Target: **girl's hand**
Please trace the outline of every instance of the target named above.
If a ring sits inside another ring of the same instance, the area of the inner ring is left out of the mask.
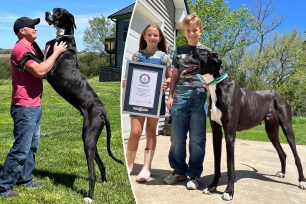
[[[126,85],[127,81],[128,80],[124,79],[122,81],[122,87],[124,88]]]
[[[163,91],[166,91],[170,85],[171,78],[167,78],[164,82],[163,84],[162,82],[162,87]]]
[[[168,83],[166,82],[162,83],[162,86],[161,86],[164,92],[165,91],[166,91],[168,87]]]

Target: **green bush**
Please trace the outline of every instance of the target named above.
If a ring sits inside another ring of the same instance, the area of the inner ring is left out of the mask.
[[[11,50],[7,49],[1,49],[0,47],[0,54],[10,54],[11,52]]]
[[[80,54],[78,57],[78,59],[79,67],[83,75],[87,78],[91,78],[96,76],[99,75],[99,68],[103,65],[105,65],[109,63],[109,60],[107,55],[101,55],[94,53],[88,53],[84,54]]]
[[[108,65],[109,63],[109,56],[105,55],[101,55],[94,53],[86,53],[84,54],[80,54],[78,55],[78,59],[79,67],[83,75],[87,78],[91,78],[99,75],[99,68],[103,65]],[[0,57],[0,80],[11,79],[11,72],[10,61],[9,57]]]
[[[6,79],[10,79],[11,77],[10,59],[9,57],[0,57],[0,79],[1,81]]]

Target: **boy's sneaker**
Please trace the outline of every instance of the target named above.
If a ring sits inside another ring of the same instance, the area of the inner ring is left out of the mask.
[[[18,198],[19,196],[19,194],[11,190],[6,190],[8,191],[0,191],[0,196],[6,197],[9,198]]]
[[[183,180],[187,178],[185,175],[181,175],[174,173],[171,174],[164,179],[164,182],[167,184],[171,185],[177,183],[179,181]]]
[[[189,180],[186,186],[187,189],[190,190],[195,190],[199,188],[199,183],[197,179],[195,178],[191,178],[193,177],[189,178]]]

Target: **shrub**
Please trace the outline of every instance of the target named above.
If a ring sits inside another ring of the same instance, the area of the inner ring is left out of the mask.
[[[85,53],[83,54],[79,54],[78,57],[78,61],[80,70],[85,77],[87,78],[91,78],[99,75],[99,68],[103,65],[107,65],[109,62],[109,57],[106,55],[102,55],[94,53]],[[10,61],[9,57],[0,57],[0,79],[3,80],[7,79],[11,79],[11,72]]]
[[[10,59],[9,57],[0,57],[0,80],[10,79],[11,78],[11,74]]]
[[[89,52],[91,53],[80,54],[78,57],[78,61],[80,69],[83,75],[87,78],[91,78],[96,76],[99,75],[99,67],[100,67],[109,63],[109,60],[107,55],[103,55],[95,53]]]

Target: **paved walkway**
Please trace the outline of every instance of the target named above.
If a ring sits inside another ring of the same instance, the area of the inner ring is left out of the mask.
[[[306,190],[298,189],[298,176],[297,171],[291,150],[287,144],[282,144],[283,148],[287,155],[287,172],[285,178],[279,178],[275,176],[275,173],[280,170],[280,163],[276,152],[271,143],[265,142],[257,142],[240,140],[236,140],[235,156],[236,176],[235,191],[234,200],[227,203],[244,204],[256,203],[265,204],[306,203]],[[187,181],[182,181],[176,185],[165,185],[162,180],[172,172],[168,162],[168,153],[170,145],[170,136],[158,136],[156,152],[153,160],[152,167],[153,168],[151,177],[149,181],[143,184],[135,182],[137,174],[141,169],[143,162],[143,156],[145,145],[145,139],[141,139],[135,163],[134,169],[130,178],[138,204],[143,204],[147,203],[154,204],[181,204],[190,203],[194,204],[203,203],[213,204],[218,203],[225,203],[221,197],[222,193],[225,189],[227,180],[226,165],[225,145],[223,145],[222,158],[222,177],[220,181],[217,194],[207,195],[201,193],[205,186],[209,185],[213,177],[213,163],[212,142],[211,133],[207,137],[206,154],[204,164],[204,170],[200,182],[200,189],[191,191],[185,188]],[[306,146],[296,146],[304,168],[304,173],[306,176]]]

